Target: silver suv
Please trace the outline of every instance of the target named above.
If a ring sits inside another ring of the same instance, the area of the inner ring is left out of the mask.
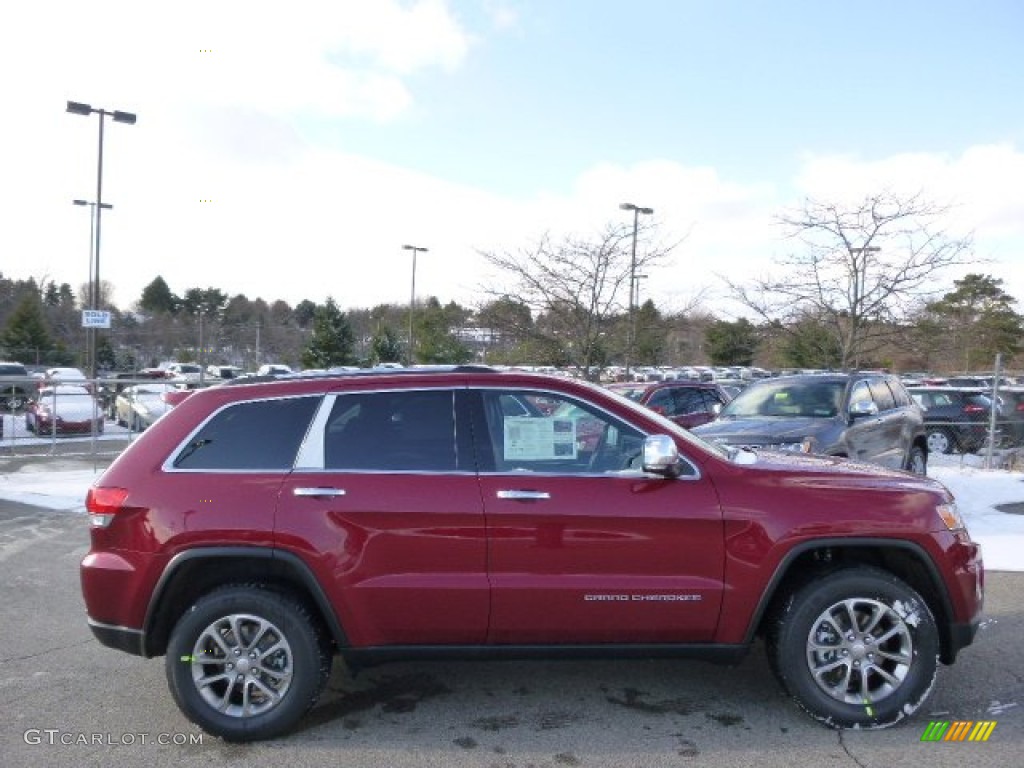
[[[721,443],[759,449],[801,452],[846,457],[926,475],[928,449],[922,411],[899,380],[888,374],[858,372],[791,376],[762,380],[745,389],[724,407],[715,421],[693,429],[696,434]]]

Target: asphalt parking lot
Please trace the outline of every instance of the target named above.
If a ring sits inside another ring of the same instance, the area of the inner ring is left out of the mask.
[[[833,732],[811,721],[780,693],[759,646],[741,665],[726,668],[693,661],[647,661],[402,663],[365,670],[353,679],[337,663],[325,696],[294,733],[280,740],[250,745],[230,745],[202,733],[180,715],[167,690],[162,659],[145,660],[101,647],[86,628],[76,569],[89,544],[85,517],[0,501],[0,740],[3,765],[179,766],[218,764],[317,766],[479,766],[505,768],[580,766],[782,765],[791,766],[1019,766],[1024,749],[1024,574],[989,574],[986,623],[976,644],[963,652],[956,666],[941,669],[936,689],[923,712],[895,728],[874,732]],[[998,722],[987,743],[923,743],[920,738],[931,720]]]

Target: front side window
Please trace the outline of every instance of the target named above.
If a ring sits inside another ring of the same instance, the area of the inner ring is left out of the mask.
[[[307,430],[321,398],[312,397],[283,398],[239,403],[226,407],[211,418],[189,442],[178,453],[172,465],[177,469],[222,470],[249,470],[256,471],[289,470],[293,465],[298,448]]]
[[[341,470],[397,471],[455,471],[457,465],[453,403],[454,393],[449,390],[424,390],[344,394],[337,397],[326,424],[324,439],[324,464],[326,469]],[[498,403],[499,409],[520,413],[515,402]]]
[[[478,445],[478,449],[492,452],[494,472],[541,472],[563,474],[584,474],[641,469],[643,436],[638,430],[585,403],[568,398],[524,391],[505,392],[484,390],[482,396],[488,440]],[[504,404],[509,397],[522,403],[525,414],[509,415]]]

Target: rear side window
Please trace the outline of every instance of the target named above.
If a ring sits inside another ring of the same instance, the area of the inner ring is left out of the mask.
[[[296,454],[319,402],[320,397],[300,397],[239,403],[228,407],[217,413],[179,453],[172,464],[176,469],[287,471],[293,466]]]
[[[897,379],[891,378],[886,380],[892,393],[897,407],[905,407],[912,404],[912,400],[909,394],[902,384]]]

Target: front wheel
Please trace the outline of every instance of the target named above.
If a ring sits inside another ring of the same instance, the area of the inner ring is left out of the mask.
[[[813,718],[835,727],[877,728],[892,725],[919,708],[930,692],[937,672],[939,648],[938,628],[927,604],[910,586],[886,571],[870,567],[858,567],[837,571],[815,580],[791,594],[776,614],[767,642],[773,667],[784,688]]]
[[[307,609],[290,597],[250,586],[235,586],[221,588],[199,599],[179,620],[171,635],[166,658],[166,673],[173,697],[184,715],[208,732],[229,741],[250,741],[276,737],[288,731],[316,701],[328,676],[331,663],[329,651],[314,620]]]

